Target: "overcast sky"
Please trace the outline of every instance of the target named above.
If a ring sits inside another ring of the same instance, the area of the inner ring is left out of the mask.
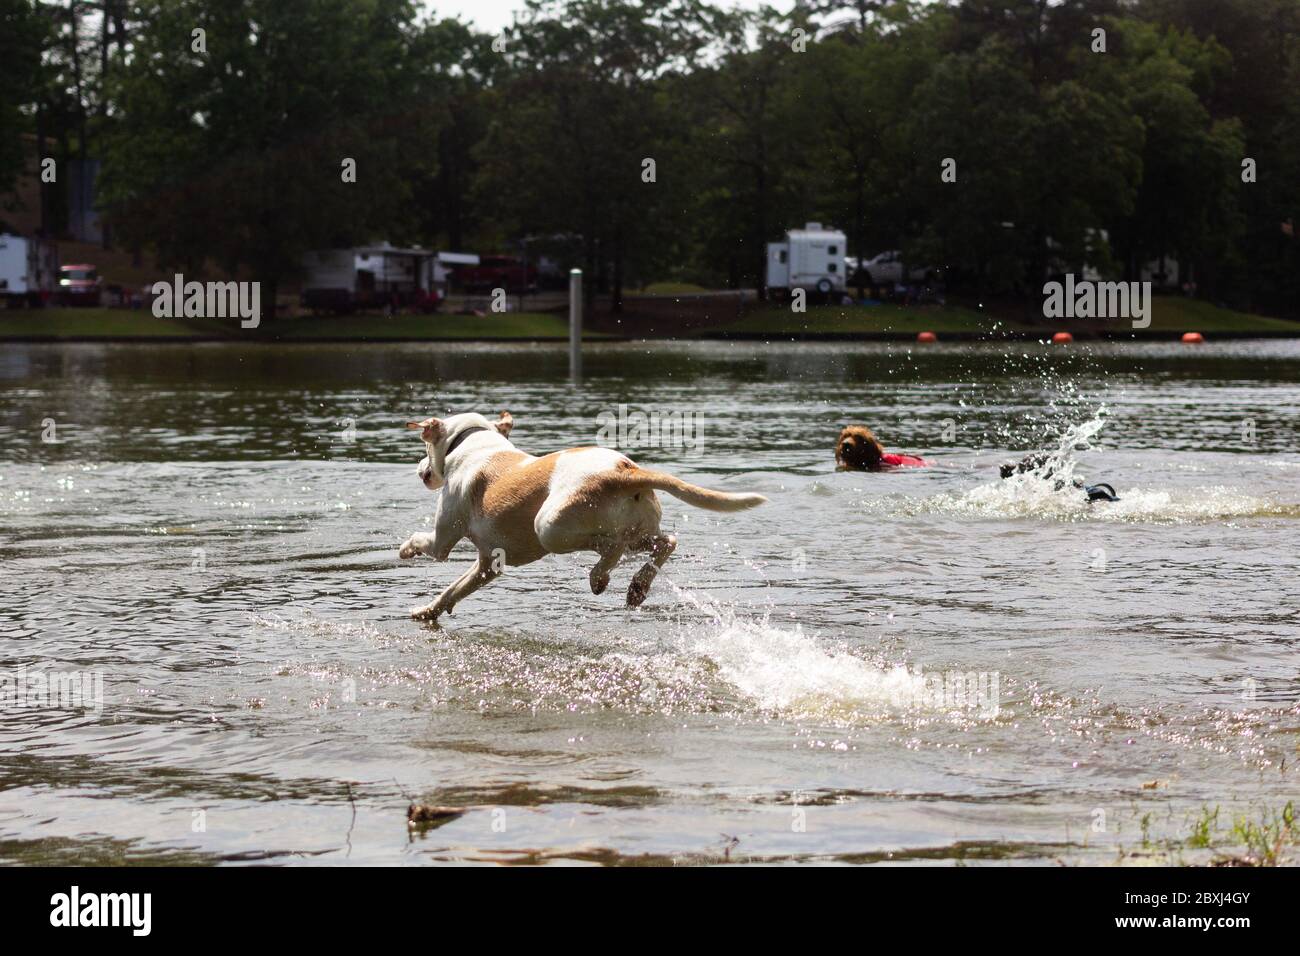
[[[481,30],[494,32],[511,23],[515,12],[524,9],[524,0],[422,0],[422,6],[442,17],[455,17],[473,24]],[[716,5],[729,7],[758,8],[763,0],[722,0]],[[769,4],[779,10],[787,10],[793,6],[793,0],[769,0]]]

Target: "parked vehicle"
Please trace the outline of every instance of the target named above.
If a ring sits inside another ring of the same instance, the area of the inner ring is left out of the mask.
[[[796,288],[829,297],[845,291],[844,255],[846,246],[846,238],[844,232],[831,228],[825,228],[818,222],[808,222],[803,229],[787,230],[784,242],[768,243],[767,250],[766,286],[773,292],[789,295]]]
[[[482,256],[478,265],[466,266],[455,269],[452,277],[455,284],[464,291],[481,292],[502,288],[509,292],[534,292],[538,285],[538,273],[536,267],[517,258],[503,255]]]
[[[58,286],[58,250],[55,243],[43,239],[22,237],[10,234],[0,234],[0,298],[6,306],[41,307],[53,296]]]
[[[858,276],[856,259],[846,259],[846,266],[850,272],[849,286],[855,286],[860,283],[865,286],[892,286],[903,282],[904,263],[900,252],[895,250],[880,253],[862,263],[862,274]],[[935,270],[922,266],[913,266],[907,270],[908,281],[913,282],[926,280],[933,277]]]
[[[103,283],[94,264],[69,264],[61,267],[59,271],[59,290],[58,299],[62,305],[99,307],[102,299]]]
[[[457,269],[476,266],[480,264],[480,258],[477,254],[448,252],[438,252],[434,260],[433,283],[444,300],[450,293]]]
[[[437,253],[419,248],[402,249],[383,243],[375,246],[347,249],[312,251],[303,258],[303,282],[300,300],[303,306],[313,311],[342,313],[374,308],[391,310],[409,308],[424,312],[434,312],[441,299],[437,285],[440,270]]]
[[[1118,264],[1110,261],[1109,235],[1106,229],[1089,228],[1086,233],[1086,258],[1082,263],[1066,261],[1061,244],[1049,236],[1046,241],[1049,253],[1048,268],[1048,281],[1063,281],[1066,274],[1073,274],[1078,278],[1094,282],[1120,278],[1121,273]],[[1175,253],[1167,252],[1147,262],[1138,264],[1138,281],[1150,281],[1156,289],[1169,290],[1179,289],[1191,276]]]

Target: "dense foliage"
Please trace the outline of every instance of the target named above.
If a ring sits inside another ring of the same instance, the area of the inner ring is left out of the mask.
[[[304,249],[380,238],[486,251],[530,245],[578,264],[617,300],[624,287],[656,279],[751,287],[761,283],[764,244],[806,219],[834,223],[847,231],[853,255],[902,248],[909,261],[945,266],[951,289],[977,294],[1028,295],[1053,269],[1090,263],[1124,278],[1161,256],[1192,270],[1200,294],[1241,306],[1295,315],[1300,309],[1300,251],[1293,233],[1300,209],[1300,0],[965,0],[943,3],[818,0],[785,13],[731,11],[696,0],[533,0],[511,29],[494,38],[400,0],[49,0],[0,0],[0,189],[10,182],[21,159],[15,132],[26,122],[66,153],[103,160],[100,199],[117,242],[149,251],[163,265],[240,267],[272,283],[290,274]],[[343,182],[340,164],[355,159],[356,182]],[[940,179],[943,160],[955,160],[956,182]],[[205,52],[194,51],[193,30],[205,30]],[[1254,182],[1242,181],[1245,161],[1253,159]]]

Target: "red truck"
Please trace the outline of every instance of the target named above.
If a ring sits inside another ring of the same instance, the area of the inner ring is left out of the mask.
[[[70,264],[61,266],[59,284],[59,298],[64,305],[99,306],[102,300],[103,283],[94,264]]]
[[[508,292],[531,292],[537,290],[538,274],[536,268],[515,257],[499,255],[481,256],[478,266],[468,265],[459,267],[453,271],[452,276],[456,285],[465,291],[481,292],[503,287]]]

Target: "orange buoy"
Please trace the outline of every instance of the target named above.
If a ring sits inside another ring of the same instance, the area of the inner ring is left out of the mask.
[[[1183,334],[1181,341],[1187,344],[1200,344],[1204,343],[1204,338],[1202,334],[1198,332],[1188,332]]]
[[[937,337],[935,333],[928,331],[922,331],[917,336],[917,343],[932,343],[937,341]]]
[[[1073,337],[1071,333],[1063,331],[1061,331],[1054,334],[1052,338],[1052,343],[1063,344],[1073,342]]]

